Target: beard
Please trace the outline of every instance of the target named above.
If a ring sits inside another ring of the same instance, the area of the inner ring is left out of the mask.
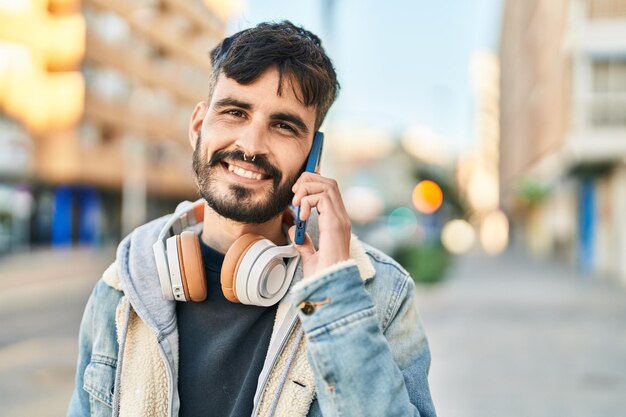
[[[260,224],[268,221],[282,213],[290,204],[294,195],[291,189],[301,174],[298,173],[281,184],[283,176],[281,171],[273,165],[262,155],[256,155],[254,162],[248,158],[247,163],[254,165],[268,175],[273,182],[270,190],[259,202],[253,199],[255,192],[254,187],[237,184],[230,184],[227,192],[220,192],[219,187],[219,180],[217,176],[217,170],[222,169],[221,164],[223,160],[244,160],[244,154],[241,150],[223,151],[216,151],[208,162],[202,161],[201,146],[201,137],[199,133],[196,147],[193,153],[193,167],[197,187],[200,194],[214,211],[221,216],[238,222]]]

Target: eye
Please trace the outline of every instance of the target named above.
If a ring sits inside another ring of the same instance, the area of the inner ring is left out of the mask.
[[[234,117],[241,118],[245,116],[245,115],[241,110],[235,109],[229,109],[231,110],[227,110],[225,113]]]
[[[276,124],[276,128],[277,127],[282,130],[285,130],[291,133],[297,133],[296,129],[294,129],[290,124],[280,122]]]

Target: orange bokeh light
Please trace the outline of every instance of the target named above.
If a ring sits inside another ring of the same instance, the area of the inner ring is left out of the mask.
[[[427,214],[432,214],[440,208],[443,202],[443,193],[440,187],[435,182],[428,180],[423,180],[415,186],[412,196],[413,204],[418,211]]]

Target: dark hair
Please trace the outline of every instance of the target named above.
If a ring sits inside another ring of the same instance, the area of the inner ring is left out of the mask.
[[[270,67],[275,66],[279,74],[279,84],[277,94],[281,94],[285,76],[298,83],[292,86],[295,94],[306,106],[315,106],[317,112],[315,129],[319,128],[338,93],[339,85],[334,67],[321,45],[321,40],[313,33],[288,21],[277,23],[262,23],[252,28],[246,29],[226,38],[210,52],[212,72],[210,87],[210,96],[212,96],[216,81],[220,73],[242,84],[252,83]],[[300,95],[295,88],[300,87]]]

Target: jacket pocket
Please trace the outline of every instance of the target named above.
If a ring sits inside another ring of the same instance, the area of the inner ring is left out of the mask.
[[[100,355],[92,355],[91,361],[85,368],[83,389],[90,395],[90,400],[91,416],[106,416],[111,415],[116,369],[116,359]]]

